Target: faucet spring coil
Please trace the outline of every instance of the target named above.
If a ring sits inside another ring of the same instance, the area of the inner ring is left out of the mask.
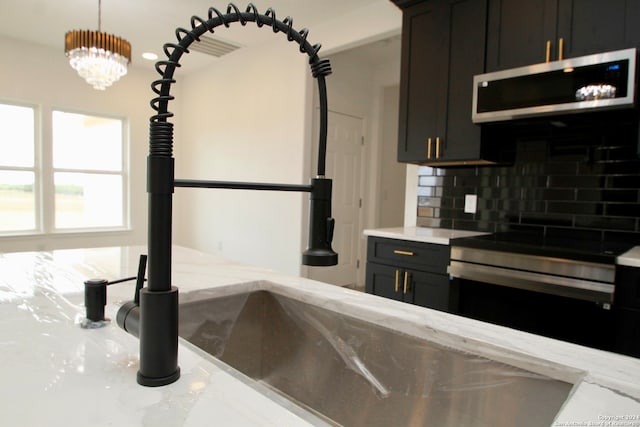
[[[274,33],[281,32],[286,35],[288,41],[294,41],[299,44],[299,52],[308,55],[313,76],[320,82],[327,75],[331,73],[331,67],[328,59],[321,60],[317,54],[321,47],[320,44],[311,45],[307,40],[309,31],[305,28],[299,31],[293,29],[293,18],[287,17],[281,22],[276,17],[275,9],[268,8],[264,14],[260,14],[255,6],[250,2],[243,13],[235,4],[229,2],[225,15],[213,6],[208,9],[208,20],[193,15],[190,20],[191,30],[178,27],[175,32],[178,43],[166,43],[162,48],[168,59],[156,62],[155,70],[163,77],[153,82],[151,86],[153,91],[157,96],[150,101],[151,108],[157,113],[150,118],[150,122],[165,122],[174,115],[168,109],[168,102],[174,99],[170,92],[171,85],[176,82],[173,76],[176,68],[180,67],[180,59],[182,55],[189,52],[188,48],[192,43],[200,41],[200,36],[207,31],[214,33],[214,29],[221,25],[228,27],[234,22],[238,22],[244,26],[249,22],[255,22],[258,27],[269,26]]]
[[[173,133],[173,123],[167,122],[150,122],[150,156],[172,157]]]
[[[322,59],[315,62],[310,65],[312,72],[313,78],[317,78],[320,76],[326,76],[332,73],[330,61],[327,59]]]

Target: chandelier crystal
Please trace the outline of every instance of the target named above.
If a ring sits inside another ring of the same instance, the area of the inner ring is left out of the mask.
[[[101,1],[99,1],[99,31],[81,30],[68,31],[65,35],[65,53],[72,68],[95,89],[104,90],[118,80],[127,73],[127,67],[131,60],[131,44],[124,39],[100,31],[101,23]]]

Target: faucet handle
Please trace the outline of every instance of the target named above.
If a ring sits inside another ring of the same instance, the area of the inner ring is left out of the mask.
[[[331,217],[330,217],[326,219],[327,223],[327,239],[326,241],[330,246],[333,240],[335,224],[335,219]]]
[[[146,268],[147,260],[147,255],[140,255],[140,257],[138,269],[138,273],[136,277],[136,284],[134,298],[134,303],[139,306],[139,298],[140,292],[144,285]]]
[[[139,324],[140,296],[140,292],[144,285],[147,260],[147,255],[140,255],[137,277],[135,277],[136,281],[134,300],[126,302],[118,309],[116,317],[117,324],[124,330],[139,338]]]

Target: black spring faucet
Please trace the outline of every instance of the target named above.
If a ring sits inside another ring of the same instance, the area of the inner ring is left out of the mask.
[[[332,180],[325,177],[325,168],[328,110],[325,77],[331,73],[330,61],[318,58],[319,44],[312,45],[307,41],[308,29],[294,30],[291,16],[279,22],[273,9],[269,9],[262,15],[252,3],[242,12],[231,2],[225,14],[212,7],[208,11],[208,20],[193,15],[191,19],[191,30],[176,28],[177,43],[166,43],[163,48],[168,60],[156,62],[156,70],[163,77],[150,85],[157,96],[150,103],[156,113],[150,120],[150,148],[147,164],[147,190],[149,195],[148,240],[148,286],[138,290],[136,300],[124,304],[118,311],[117,322],[122,328],[140,339],[140,365],[137,377],[138,384],[149,386],[160,386],[172,383],[179,378],[178,353],[178,288],[171,286],[172,195],[175,187],[222,188],[232,189],[310,192],[309,246],[302,255],[302,264],[314,266],[329,266],[338,264],[338,256],[331,247],[335,220],[331,216]],[[193,42],[197,42],[204,33],[222,25],[226,27],[235,21],[244,26],[248,22],[255,22],[258,27],[268,26],[275,33],[281,33],[299,45],[300,52],[308,55],[312,74],[318,84],[320,107],[320,132],[317,176],[308,185],[179,180],[174,178],[173,137],[173,124],[167,121],[173,114],[168,111],[168,102],[174,99],[170,94],[171,85],[175,82],[173,75],[181,57]]]

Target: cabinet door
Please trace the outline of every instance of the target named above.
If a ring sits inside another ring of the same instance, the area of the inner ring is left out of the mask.
[[[636,357],[640,357],[640,268],[617,265],[616,269],[614,311],[615,315],[615,351],[624,354],[630,355]]]
[[[487,72],[544,62],[546,54],[546,42],[555,43],[556,33],[557,0],[490,0],[488,18],[487,41]],[[550,56],[554,56],[555,51],[551,51]]]
[[[473,75],[484,73],[485,65],[485,48],[487,0],[458,0],[449,2],[448,11],[450,26],[450,43],[448,55],[448,67],[449,71],[447,92],[446,127],[439,136],[442,140],[441,154],[437,160],[444,161],[473,160],[479,159],[481,154],[480,150],[481,140],[480,126],[474,124],[471,119],[472,109],[473,83]]]
[[[640,357],[640,310],[617,307],[615,309],[616,320],[615,341],[615,346],[614,351],[624,354],[636,357]]]
[[[637,46],[640,40],[638,27],[638,0],[608,0],[604,2],[600,0],[559,0],[558,9],[558,25],[557,38],[563,38],[563,49],[565,58],[585,55],[633,47]]]
[[[616,268],[615,291],[615,298],[614,305],[618,307],[632,308],[640,311],[640,268],[618,265]]]
[[[487,71],[492,71],[544,62],[546,54],[546,42],[550,43],[549,59],[553,60],[640,46],[640,28],[637,24],[640,17],[640,2],[635,0],[549,0],[490,0],[487,40]]]
[[[438,131],[438,123],[445,113],[446,100],[447,68],[446,53],[448,49],[447,27],[444,18],[446,8],[441,6],[445,3],[441,1],[429,1],[403,10],[400,99],[398,160],[405,162],[419,162],[427,159],[428,138],[433,138],[433,145]]]
[[[403,27],[401,85],[398,160],[405,162],[417,162],[434,164],[479,159],[481,154],[480,127],[472,124],[471,111],[473,89],[472,82],[473,75],[481,73],[485,70],[485,49],[487,0],[441,0],[428,2],[406,9],[403,16]]]
[[[447,276],[406,269],[401,269],[389,266],[368,262],[367,267],[365,292],[379,296],[444,311],[449,311],[449,280]]]
[[[450,311],[450,281],[448,276],[433,274],[417,271],[409,271],[410,287],[410,291],[412,299],[410,302],[414,304],[443,311]]]
[[[365,289],[367,293],[391,299],[402,301],[404,296],[402,286],[403,274],[403,270],[388,266],[369,262],[367,265]]]

